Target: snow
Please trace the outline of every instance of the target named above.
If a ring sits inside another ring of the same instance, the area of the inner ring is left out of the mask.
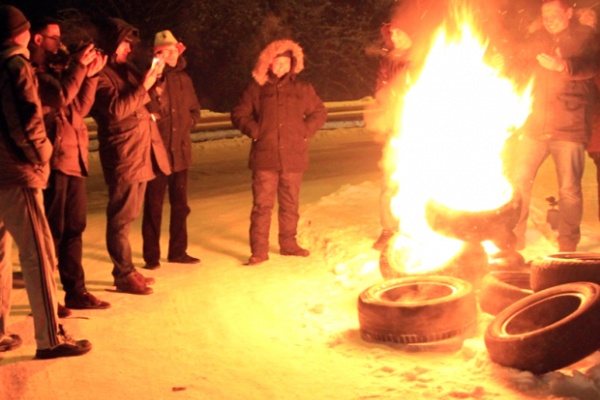
[[[253,267],[243,265],[249,256],[248,227],[251,202],[250,171],[246,168],[249,140],[241,137],[194,144],[194,165],[190,174],[190,254],[203,258],[199,266],[170,264],[163,260],[161,269],[141,272],[157,279],[151,296],[135,296],[114,292],[104,240],[106,192],[96,153],[91,154],[92,174],[88,182],[90,195],[87,230],[84,239],[84,261],[88,290],[113,304],[109,310],[75,311],[63,323],[73,337],[90,339],[95,347],[88,355],[68,359],[33,360],[35,349],[30,311],[24,289],[14,289],[10,329],[24,339],[23,347],[0,355],[0,399],[88,399],[529,399],[600,399],[600,357],[597,353],[565,369],[540,376],[495,365],[490,361],[481,336],[492,316],[479,314],[477,333],[463,341],[457,339],[427,345],[395,346],[365,342],[360,338],[356,304],[359,292],[381,280],[378,268],[379,253],[370,248],[379,233],[378,211],[380,147],[374,143],[372,134],[361,128],[320,131],[311,143],[311,167],[302,186],[299,241],[313,252],[309,258],[286,257],[278,255],[276,217],[273,222],[270,261]],[[545,225],[546,197],[556,193],[553,166],[548,162],[541,170],[535,186],[529,248],[523,252],[526,259],[555,252],[554,233]],[[588,162],[584,188],[586,208],[581,251],[598,251],[595,169],[592,163]],[[139,219],[130,234],[136,264],[142,265]],[[163,222],[163,254],[166,250],[168,224]]]

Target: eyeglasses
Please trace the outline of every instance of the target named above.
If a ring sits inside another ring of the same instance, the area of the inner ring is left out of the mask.
[[[59,36],[53,36],[42,34],[43,37],[46,38],[56,41],[59,45],[61,42],[61,37]]]

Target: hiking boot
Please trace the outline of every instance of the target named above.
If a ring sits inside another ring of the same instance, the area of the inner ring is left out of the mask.
[[[8,334],[1,338],[0,343],[0,352],[3,352],[12,350],[17,348],[21,346],[22,342],[21,337],[16,334]]]
[[[187,253],[183,253],[185,254],[176,257],[168,258],[168,261],[172,263],[191,264],[196,264],[201,262],[200,258],[193,257],[187,254]]]
[[[59,303],[58,304],[57,309],[57,313],[59,318],[65,318],[71,315],[73,313],[68,308]]]
[[[373,245],[373,248],[379,251],[382,251],[386,246],[389,240],[394,236],[395,232],[394,231],[383,229],[379,237]]]
[[[269,259],[268,255],[255,255],[253,254],[249,259],[247,263],[247,265],[255,265],[260,264],[268,260]]]
[[[90,351],[93,345],[87,340],[76,340],[65,334],[61,324],[59,326],[59,336],[62,343],[50,349],[37,349],[35,357],[37,359],[50,359],[62,357],[69,357],[82,355]]]
[[[153,293],[153,289],[148,286],[143,275],[136,271],[133,271],[127,275],[119,278],[115,278],[115,284],[117,291],[125,293],[140,295],[147,295]]]
[[[280,254],[284,256],[290,256],[307,257],[310,255],[310,251],[297,245],[295,246],[297,247],[288,248],[284,248],[280,249]]]
[[[110,303],[100,300],[90,293],[86,291],[87,292],[70,295],[65,296],[65,305],[70,309],[106,309],[110,307]]]
[[[160,262],[146,262],[146,264],[142,267],[145,269],[152,270],[160,268],[161,266]]]

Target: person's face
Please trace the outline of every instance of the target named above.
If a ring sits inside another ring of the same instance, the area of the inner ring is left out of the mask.
[[[166,65],[168,65],[171,67],[176,67],[177,63],[180,53],[179,49],[174,45],[165,46],[160,48],[156,50],[154,54],[155,56],[164,60]]]
[[[127,41],[122,41],[119,45],[115,51],[115,62],[119,64],[125,63],[127,60],[127,58],[131,51],[131,44]]]
[[[290,72],[291,66],[291,61],[290,57],[284,56],[280,56],[275,58],[274,58],[270,65],[270,69],[273,74],[279,78]]]
[[[40,47],[46,51],[53,54],[57,53],[60,47],[61,43],[61,33],[59,25],[55,24],[49,24],[39,33],[34,35],[34,42]]]
[[[14,38],[14,42],[23,47],[27,47],[29,43],[31,38],[31,34],[29,30],[25,31]]]
[[[549,33],[554,34],[560,33],[568,27],[571,18],[573,14],[573,8],[564,9],[559,1],[553,1],[542,4],[542,18],[544,27]]]

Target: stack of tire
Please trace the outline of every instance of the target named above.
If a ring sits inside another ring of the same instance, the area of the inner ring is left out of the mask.
[[[484,340],[491,360],[500,365],[541,374],[568,366],[588,356],[600,348],[600,263],[600,253],[559,253],[530,261],[530,271],[498,271],[490,273],[484,278],[479,299],[481,310],[496,316],[486,329]]]
[[[482,311],[495,316],[486,329],[484,340],[491,360],[500,365],[541,374],[568,366],[588,356],[600,348],[600,253],[560,253],[530,261],[527,269],[519,268],[503,268],[490,272],[484,279],[479,294],[479,303]],[[474,331],[477,323],[477,299],[472,284],[460,278],[445,276],[413,276],[391,279],[367,288],[358,297],[358,310],[361,336],[365,341],[402,344],[431,343],[464,336]]]

